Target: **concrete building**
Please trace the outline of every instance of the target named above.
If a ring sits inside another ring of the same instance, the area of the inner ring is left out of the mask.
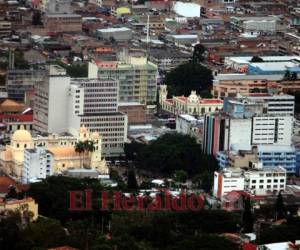
[[[284,65],[291,67],[292,66],[296,66],[298,65],[300,61],[300,57],[298,56],[261,56],[260,58],[263,60],[262,65],[265,65],[270,64],[268,65],[277,68],[275,67],[280,67],[279,74],[271,70],[273,69],[269,67],[268,71],[271,73],[267,74],[264,72],[260,72],[261,75],[267,75],[281,74],[283,79],[283,77],[284,71],[282,74],[282,72]],[[245,73],[248,72],[248,68],[252,63],[251,61],[253,57],[249,56],[241,56],[239,57],[225,57],[224,61],[224,65],[229,67],[241,73]],[[253,63],[256,64],[258,63]],[[278,66],[275,65],[280,65]]]
[[[185,114],[202,116],[207,113],[212,113],[219,110],[223,109],[223,101],[219,99],[208,99],[202,98],[197,95],[196,91],[191,91],[190,97],[180,96],[173,96],[171,100],[167,98],[168,93],[166,85],[160,85],[159,96],[159,102],[162,109],[169,112],[177,115],[181,114]]]
[[[270,94],[289,93],[300,92],[300,80],[294,80],[283,79],[283,74],[261,75],[232,74],[219,74],[214,76],[212,93],[215,98],[219,98],[223,99],[226,97],[234,97],[238,96],[238,94],[250,96],[260,95],[262,96],[266,95],[266,93]]]
[[[142,124],[146,123],[146,105],[138,103],[139,102],[129,102],[127,103],[121,102],[119,103],[118,104],[118,108],[119,112],[121,112],[127,115],[128,119],[128,123],[129,125],[134,124]]]
[[[44,25],[45,29],[46,29],[50,32],[64,33],[65,32],[81,32],[82,30],[82,19],[81,15],[73,14],[49,14],[45,16]]]
[[[227,194],[232,191],[248,191],[256,195],[270,194],[275,192],[284,191],[286,188],[286,170],[279,166],[275,168],[264,168],[263,170],[261,163],[257,163],[248,168],[240,169],[236,169],[228,168],[214,174],[214,184],[213,193],[216,198],[221,199]]]
[[[253,99],[244,97],[240,99],[236,98],[227,100],[224,104],[224,112],[205,116],[204,121],[203,150],[206,153],[216,155],[218,151],[226,151],[251,150],[253,145],[291,145],[292,130],[293,122],[293,106],[286,109],[277,108],[273,108],[272,104],[277,102],[272,99],[255,98]],[[286,98],[288,99],[281,99],[282,101],[290,103],[292,99]]]
[[[4,21],[0,21],[0,37],[7,37],[11,35],[12,31],[12,29],[11,22]]]
[[[67,14],[72,13],[71,8],[71,0],[44,0],[41,2],[44,2],[43,9],[43,11],[47,14]]]
[[[184,53],[176,50],[168,50],[164,49],[150,49],[149,54],[149,60],[153,63],[157,65],[160,70],[165,71],[169,71],[177,67],[182,64],[186,63],[190,60],[191,56],[192,55],[188,53]]]
[[[247,17],[241,16],[243,17],[232,16],[230,19],[230,23],[232,28],[237,30],[241,32],[251,33],[274,33],[278,31],[283,29],[284,25],[283,21],[281,21],[279,17],[275,16],[271,16],[259,17],[255,16]]]
[[[30,103],[30,100],[25,100],[26,98],[26,93],[28,93],[34,91],[35,86],[42,83],[46,74],[46,71],[42,70],[31,70],[33,69],[25,70],[20,70],[14,69],[16,70],[8,70],[6,77],[6,85],[8,94],[8,98],[21,102],[25,102]]]
[[[29,212],[32,214],[31,221],[33,221],[37,219],[39,214],[38,213],[38,205],[33,198],[29,197],[22,199],[10,199],[0,200],[0,212],[7,211],[20,211],[21,213],[21,215],[22,219],[24,215],[28,212]]]
[[[35,94],[34,123],[34,130],[40,133],[61,133],[68,132],[74,134],[83,126],[89,129],[90,132],[98,132],[102,137],[102,152],[104,157],[117,156],[123,153],[123,149],[124,143],[127,139],[127,116],[118,111],[118,83],[110,78],[103,79],[101,78],[89,79],[87,78],[73,79],[66,75],[66,72],[58,66],[50,67],[48,80],[41,84]],[[60,107],[59,111],[56,107]]]
[[[97,62],[89,63],[89,78],[113,78],[119,82],[119,102],[138,102],[142,104],[150,104],[156,102],[157,88],[157,66],[152,63],[147,61],[146,57],[128,57],[116,62]]]
[[[28,131],[32,131],[33,121],[33,113],[32,109],[22,103],[19,103],[15,101],[9,99],[5,99],[0,105],[0,116],[1,132],[0,137],[3,139],[7,139],[9,140],[12,134],[22,126]]]
[[[34,124],[33,129],[41,133],[60,133],[67,132],[68,130],[67,118],[69,113],[68,108],[68,92],[70,85],[70,78],[66,74],[66,70],[56,65],[51,65],[48,74],[45,79],[41,84],[36,85],[35,89],[34,98]]]
[[[24,164],[22,176],[22,183],[27,184],[35,181],[40,179],[44,179],[47,177],[52,175],[53,163],[53,158],[52,154],[43,147],[39,146],[33,149],[25,149],[24,154]]]
[[[267,104],[266,109],[267,114],[273,115],[274,114],[294,116],[295,104],[295,97],[291,95],[285,94],[278,94],[271,95],[269,94],[265,95],[261,95],[257,94],[257,95],[253,94],[253,95],[246,97],[241,95],[240,97],[250,101],[257,102],[263,101]]]
[[[263,165],[263,167],[272,167],[281,166],[286,169],[287,173],[291,174],[295,174],[296,172],[296,162],[297,162],[296,158],[297,154],[296,150],[293,146],[287,145],[289,146],[280,146],[264,145],[261,145],[257,146],[257,154],[259,161],[261,161]]]
[[[116,41],[126,41],[131,40],[133,35],[132,30],[126,27],[123,27],[119,28],[112,28],[98,29],[96,33],[96,34],[99,39],[108,40],[114,39]]]
[[[181,114],[176,117],[176,130],[179,134],[180,133],[192,136],[192,137],[196,138],[197,141],[200,141],[201,137],[201,133],[203,128],[203,120],[199,120],[197,119],[193,116],[185,114]]]
[[[194,44],[198,42],[198,35],[194,34],[180,34],[176,35],[167,35],[167,39],[173,42],[174,42],[175,45],[181,45],[190,44]]]

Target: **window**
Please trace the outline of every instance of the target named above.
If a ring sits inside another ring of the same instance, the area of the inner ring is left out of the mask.
[[[252,180],[252,183],[256,183],[256,180]]]
[[[264,183],[264,180],[261,180],[258,182],[263,183]]]

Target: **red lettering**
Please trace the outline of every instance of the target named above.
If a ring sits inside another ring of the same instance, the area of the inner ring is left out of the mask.
[[[187,200],[187,198],[185,193],[181,193],[179,199],[175,197],[172,197],[172,209],[176,211],[183,211],[187,209],[187,204],[186,206]],[[178,201],[180,201],[180,205],[178,205]]]

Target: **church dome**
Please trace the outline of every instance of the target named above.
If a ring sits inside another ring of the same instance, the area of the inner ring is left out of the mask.
[[[26,131],[28,130],[22,129],[20,129],[15,131],[12,137],[12,141],[20,141],[24,142],[27,141],[25,142],[29,141],[28,142],[32,141],[32,137],[30,133],[30,132]]]
[[[191,93],[188,98],[188,102],[193,103],[197,103],[199,101],[199,97],[197,96],[196,91],[191,91]]]

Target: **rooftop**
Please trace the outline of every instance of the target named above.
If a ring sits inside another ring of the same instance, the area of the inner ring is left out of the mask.
[[[126,31],[130,31],[132,30],[126,27],[121,27],[119,28],[113,28],[99,29],[96,31],[101,32],[117,32]]]

